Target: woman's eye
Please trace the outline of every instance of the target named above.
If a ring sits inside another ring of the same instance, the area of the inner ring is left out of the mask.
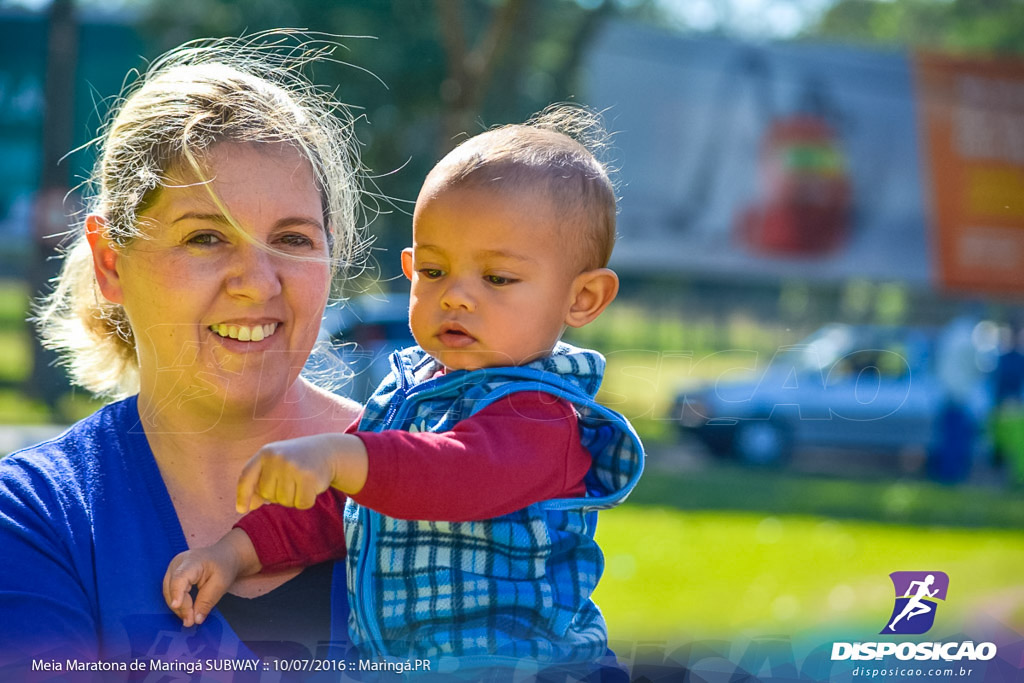
[[[299,234],[291,234],[281,237],[279,241],[286,246],[293,247],[311,247],[315,245],[312,239],[305,235]]]
[[[187,237],[186,243],[193,246],[211,246],[223,241],[216,234],[210,233],[198,233]]]

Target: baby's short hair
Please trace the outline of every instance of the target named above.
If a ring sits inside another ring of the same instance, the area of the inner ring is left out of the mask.
[[[486,187],[492,184],[498,189],[533,189],[545,191],[567,218],[565,226],[580,238],[568,240],[581,246],[575,251],[580,272],[606,266],[611,256],[616,234],[616,196],[606,165],[597,156],[607,144],[608,136],[597,113],[579,106],[559,104],[550,106],[524,123],[500,126],[468,139],[442,159],[428,176],[428,180],[446,187]]]

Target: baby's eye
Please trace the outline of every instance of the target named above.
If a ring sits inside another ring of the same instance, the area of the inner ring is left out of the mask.
[[[496,275],[487,275],[484,279],[490,284],[498,286],[507,285],[517,282],[519,281],[513,278]]]
[[[441,269],[431,268],[421,268],[418,272],[424,277],[428,279],[435,279],[439,278],[443,275],[443,271]]]

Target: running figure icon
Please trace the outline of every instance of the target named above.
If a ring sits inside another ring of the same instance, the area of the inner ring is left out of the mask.
[[[915,581],[911,582],[908,588],[907,595],[910,599],[896,618],[892,620],[888,627],[890,631],[895,631],[895,626],[897,622],[905,616],[908,620],[915,616],[933,611],[932,607],[922,600],[926,597],[934,597],[939,591],[938,587],[933,591],[928,590],[935,580],[934,574],[928,574],[923,581]],[[914,593],[911,597],[910,593]]]
[[[938,610],[938,605],[946,600],[949,587],[949,576],[944,572],[936,570],[928,571],[897,571],[890,574],[894,592],[893,608],[887,621],[880,634],[888,635],[895,634],[910,635],[927,633],[934,624]]]

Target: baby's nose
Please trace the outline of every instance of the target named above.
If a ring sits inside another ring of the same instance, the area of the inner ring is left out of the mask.
[[[454,281],[445,290],[441,299],[441,305],[443,309],[448,310],[462,309],[463,310],[472,311],[475,307],[475,299],[469,286],[465,282]]]

